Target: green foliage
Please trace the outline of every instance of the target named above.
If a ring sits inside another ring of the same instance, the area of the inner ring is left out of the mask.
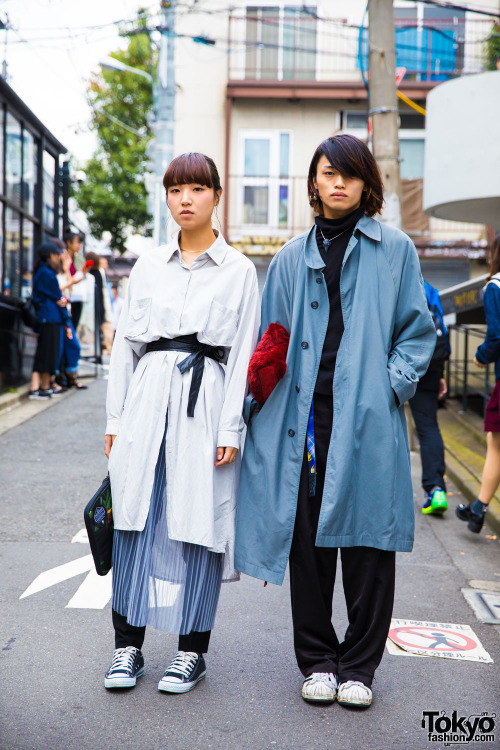
[[[152,136],[152,132],[147,120],[147,115],[153,111],[152,84],[145,78],[134,73],[123,71],[103,70],[92,77],[88,91],[88,99],[93,111],[91,127],[95,130],[98,140],[98,148],[85,167],[86,179],[77,191],[75,197],[81,209],[86,213],[92,233],[99,238],[106,231],[112,234],[112,247],[124,253],[126,237],[129,232],[147,234],[151,233],[151,217],[147,211],[145,181],[146,148]],[[149,37],[146,33],[137,33],[129,37],[127,50],[114,52],[110,56],[128,65],[151,74],[155,65],[155,58]],[[145,26],[147,20],[143,14],[139,14],[138,27]]]
[[[500,54],[500,23],[495,23],[492,28],[488,39],[486,42],[486,70],[496,70],[496,61]]]

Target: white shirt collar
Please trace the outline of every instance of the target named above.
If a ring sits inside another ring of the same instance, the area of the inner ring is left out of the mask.
[[[221,265],[225,257],[228,246],[221,232],[217,230],[213,230],[217,232],[217,237],[213,243],[205,252],[217,265]],[[176,251],[181,258],[181,253],[179,245],[179,236],[180,232],[176,231],[172,236],[169,244],[165,246],[165,254],[167,262],[170,261]],[[197,257],[202,257],[202,254]]]

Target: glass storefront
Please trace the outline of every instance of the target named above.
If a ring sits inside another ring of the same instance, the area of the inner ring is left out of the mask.
[[[20,311],[23,302],[31,295],[36,246],[48,237],[59,235],[60,202],[58,184],[61,154],[65,154],[65,148],[42,124],[4,80],[0,78],[0,389],[24,382],[29,378],[36,341],[36,334],[22,323]]]
[[[5,265],[4,288],[9,296],[16,297],[21,297],[21,266],[20,249],[21,225],[19,212],[7,207],[5,211]]]

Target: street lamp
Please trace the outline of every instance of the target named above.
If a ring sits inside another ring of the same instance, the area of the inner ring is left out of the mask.
[[[98,63],[102,69],[109,70],[118,70],[118,71],[134,73],[134,74],[139,75],[147,79],[151,83],[152,87],[154,83],[153,77],[147,72],[137,68],[129,66],[122,62],[114,58],[110,57],[106,57]]]

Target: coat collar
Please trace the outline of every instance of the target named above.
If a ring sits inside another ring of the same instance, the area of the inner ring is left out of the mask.
[[[217,265],[221,265],[225,257],[228,246],[221,232],[219,232],[214,242],[205,252]],[[165,246],[165,257],[168,263],[177,251],[177,253],[180,258],[181,254],[178,240],[180,232],[176,231],[172,236],[169,244]]]
[[[312,268],[318,270],[324,268],[325,264],[318,249],[316,239],[316,224],[305,234],[305,260],[307,265]],[[366,236],[376,241],[381,241],[381,232],[380,223],[374,219],[364,215],[359,220],[353,230],[353,236],[357,229]]]

